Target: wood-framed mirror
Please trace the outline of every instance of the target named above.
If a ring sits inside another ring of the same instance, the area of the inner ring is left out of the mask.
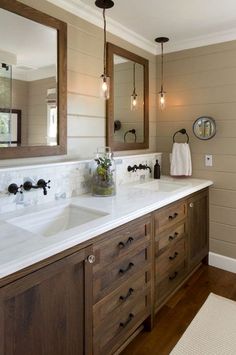
[[[61,21],[15,0],[0,0],[0,31],[1,35],[0,52],[0,114],[1,118],[0,147],[0,159],[19,158],[59,155],[66,154],[67,140],[67,24]]]
[[[149,64],[148,60],[111,43],[107,43],[107,71],[110,78],[110,97],[107,101],[106,112],[107,123],[106,130],[107,145],[114,151],[145,149],[149,148],[149,114],[148,110],[149,100]]]

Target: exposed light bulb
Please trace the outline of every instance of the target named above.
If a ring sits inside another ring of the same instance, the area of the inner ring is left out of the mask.
[[[100,93],[101,97],[107,100],[108,98],[109,100],[110,94],[110,77],[105,75],[104,73],[102,76],[101,74],[101,88]]]
[[[166,104],[166,93],[164,91],[160,91],[162,92],[159,92],[159,106],[162,112],[165,108]]]
[[[135,93],[134,92],[131,96],[131,110],[133,111],[137,109],[138,108],[137,105],[138,105],[137,94]]]

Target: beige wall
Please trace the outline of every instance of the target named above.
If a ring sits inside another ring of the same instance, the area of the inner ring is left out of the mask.
[[[103,65],[102,61],[103,53],[103,31],[99,28],[43,0],[37,2],[34,0],[21,0],[22,3],[29,5],[60,19],[68,23],[68,153],[67,157],[57,157],[35,158],[12,161],[0,161],[0,165],[11,165],[15,163],[26,163],[56,160],[61,159],[78,157],[82,159],[92,157],[97,148],[105,145],[105,103],[99,96],[99,78],[103,70]],[[156,151],[156,60],[155,56],[113,35],[108,34],[108,41],[144,57],[149,60],[150,76],[150,149],[141,152]],[[138,153],[138,151],[119,152],[119,155],[126,154]]]
[[[173,133],[182,128],[186,128],[190,136],[190,141],[193,163],[193,176],[201,178],[211,179],[214,183],[210,196],[210,247],[211,251],[236,258],[236,41],[172,53],[165,56],[165,88],[168,93],[168,106],[164,112],[158,112],[157,125],[157,149],[164,152],[164,172],[169,173],[169,161],[168,157],[171,150]],[[212,116],[216,120],[217,130],[216,136],[208,141],[201,141],[192,134],[192,125],[196,118],[202,115]],[[213,154],[213,167],[204,167],[204,154]],[[158,57],[158,71],[161,66]]]

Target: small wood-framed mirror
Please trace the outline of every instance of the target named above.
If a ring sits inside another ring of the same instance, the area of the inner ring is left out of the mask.
[[[208,140],[214,137],[216,133],[216,125],[215,121],[212,117],[206,116],[202,116],[198,118],[197,118],[194,123],[193,126],[193,131],[196,137],[202,140]]]
[[[115,151],[143,149],[149,148],[149,118],[148,114],[149,96],[149,64],[148,60],[113,44],[107,43],[107,65],[111,88],[110,91],[110,98],[107,102],[107,145]]]
[[[66,154],[67,138],[67,33],[67,24],[61,21],[15,0],[0,0],[0,31],[1,35],[0,54],[0,159],[19,158]]]

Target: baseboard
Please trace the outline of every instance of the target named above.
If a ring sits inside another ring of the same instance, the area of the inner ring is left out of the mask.
[[[235,259],[218,254],[210,252],[209,255],[209,265],[225,270],[231,272],[236,273],[236,259]]]

